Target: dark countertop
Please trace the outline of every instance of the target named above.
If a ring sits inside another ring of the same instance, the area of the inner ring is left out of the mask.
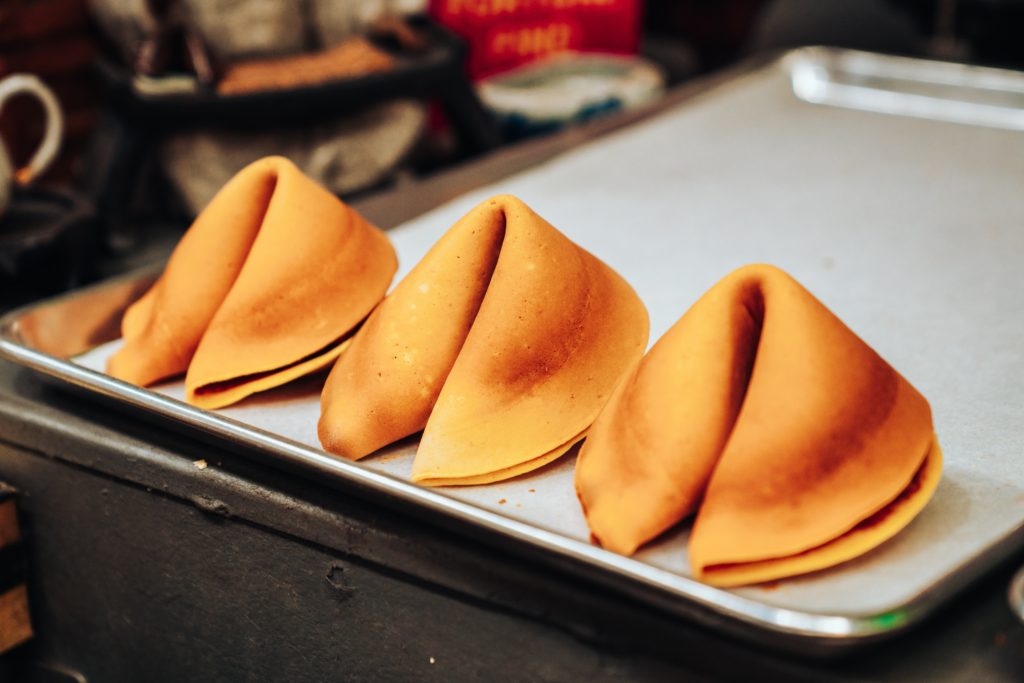
[[[58,663],[96,680],[184,680],[210,675],[256,680],[282,674],[279,657],[296,655],[286,672],[294,680],[323,677],[327,671],[354,678],[406,678],[436,672],[441,680],[476,680],[513,662],[524,677],[546,680],[595,679],[743,679],[753,673],[790,680],[1024,681],[1024,626],[1013,617],[1005,598],[1012,565],[994,572],[921,627],[892,641],[835,661],[802,660],[761,650],[642,607],[602,589],[435,528],[409,515],[376,507],[253,461],[131,419],[104,407],[49,388],[25,371],[0,361],[0,479],[19,487],[30,552],[32,610],[38,637],[15,657],[15,663]],[[421,665],[432,656],[444,665],[429,669]],[[209,464],[201,471],[193,463],[201,458]]]
[[[911,633],[840,659],[824,662],[771,653],[644,607],[563,571],[540,566],[427,523],[408,512],[386,509],[227,451],[118,413],[99,403],[49,388],[28,372],[0,360],[0,479],[19,487],[30,556],[30,594],[37,639],[0,663],[0,680],[77,680],[63,672],[78,672],[89,680],[317,680],[328,678],[375,680],[469,680],[503,678],[539,680],[749,680],[753,674],[771,680],[1024,680],[1024,629],[1007,606],[1006,591],[1013,565],[995,571]],[[357,208],[380,225],[390,227],[470,188],[532,165],[632,117],[509,148],[484,160],[360,201]],[[173,241],[174,232],[157,236],[131,264],[162,258]],[[683,100],[720,79],[675,92],[669,101]]]

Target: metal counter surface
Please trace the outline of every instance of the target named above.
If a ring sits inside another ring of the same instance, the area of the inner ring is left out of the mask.
[[[0,477],[22,490],[21,510],[29,548],[31,609],[38,638],[0,663],[0,680],[65,680],[21,677],[25,672],[76,671],[90,681],[187,680],[492,680],[496,671],[524,680],[748,680],[754,673],[765,680],[816,681],[1019,681],[1024,675],[1024,627],[1009,610],[1005,592],[1013,566],[1006,566],[987,577],[928,622],[897,639],[833,662],[804,661],[763,651],[626,600],[574,576],[474,544],[415,518],[341,496],[336,491],[94,406],[45,387],[25,371],[0,360]]]

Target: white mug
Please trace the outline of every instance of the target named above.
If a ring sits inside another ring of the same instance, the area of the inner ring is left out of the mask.
[[[46,118],[46,127],[42,142],[27,165],[20,169],[13,169],[8,151],[0,140],[0,216],[5,212],[10,200],[11,192],[13,184],[25,185],[47,169],[58,153],[63,132],[63,118],[60,107],[54,93],[35,76],[27,74],[13,74],[0,81],[0,111],[12,96],[24,93],[34,95],[43,105]]]

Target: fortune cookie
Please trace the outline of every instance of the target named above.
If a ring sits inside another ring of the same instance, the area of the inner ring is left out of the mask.
[[[707,583],[724,586],[754,583],[826,568],[864,553],[896,534],[923,508],[935,490],[942,468],[928,402],[901,376],[795,280],[777,268],[758,265],[738,269],[715,285],[662,337],[622,381],[589,432],[576,464],[576,489],[594,538],[606,548],[628,555],[696,511],[688,548],[692,574]]]
[[[483,484],[532,471],[564,453],[582,438],[623,373],[640,358],[648,340],[649,324],[646,309],[630,286],[606,265],[568,239],[518,199],[500,195],[479,205],[456,223],[375,310],[333,368],[323,392],[319,436],[326,450],[354,460],[423,429],[411,479],[426,485]]]
[[[203,408],[219,408],[327,366],[338,357],[352,331],[384,296],[397,267],[395,252],[384,234],[282,157],[269,157],[248,165],[224,186],[185,233],[156,284],[126,312],[122,323],[123,345],[108,363],[108,372],[115,377],[144,386],[186,372],[186,400]]]

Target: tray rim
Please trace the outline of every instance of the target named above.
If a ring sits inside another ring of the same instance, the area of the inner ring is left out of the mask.
[[[95,395],[114,401],[119,409],[155,417],[162,425],[188,433],[200,432],[216,444],[232,447],[260,462],[305,476],[324,475],[314,481],[331,485],[353,485],[372,493],[375,501],[425,512],[445,526],[491,543],[505,541],[551,564],[587,569],[589,577],[606,587],[671,613],[739,636],[806,653],[808,646],[822,653],[841,651],[893,636],[924,620],[951,597],[1015,552],[1024,535],[1024,524],[919,595],[886,611],[861,615],[818,613],[768,605],[535,526],[505,516],[347,460],[336,458],[321,450],[125,382],[31,347],[20,333],[20,322],[25,316],[99,292],[151,279],[156,268],[147,268],[16,309],[0,317],[0,357],[40,375],[42,379],[64,390]]]
[[[371,493],[374,501],[429,513],[433,521],[464,534],[516,549],[517,555],[530,553],[549,566],[586,570],[589,580],[669,613],[750,640],[810,655],[842,652],[902,633],[925,619],[970,584],[1014,554],[1024,542],[1024,523],[921,593],[886,611],[860,615],[818,613],[772,606],[652,566],[473,505],[346,460],[337,459],[323,451],[121,381],[32,347],[20,334],[20,323],[25,317],[115,286],[142,282],[161,267],[151,266],[80,289],[23,306],[0,317],[0,357],[31,371],[61,389],[103,397],[122,409],[156,418],[162,425],[195,435],[199,433],[222,445],[239,448],[243,453],[277,456],[259,461],[306,476],[329,475],[315,480],[321,484],[350,486]],[[854,52],[833,48],[796,48],[769,60],[758,60],[697,94],[717,89],[754,70],[776,68],[788,58],[805,57],[810,49],[835,54]],[[688,101],[668,98],[673,106]]]

